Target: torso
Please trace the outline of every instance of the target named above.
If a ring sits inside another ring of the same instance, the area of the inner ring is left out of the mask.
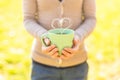
[[[64,8],[64,12],[63,17],[67,17],[71,18],[73,22],[71,23],[73,24],[72,29],[76,29],[81,23],[82,22],[81,18],[82,12],[82,0],[62,0],[62,2],[58,1],[60,0],[37,0],[38,4],[38,12],[39,20],[38,18],[39,23],[47,29],[49,29],[47,30],[51,29],[51,26],[50,25],[52,20],[56,18],[59,18],[60,14],[60,6],[61,2],[62,4]]]

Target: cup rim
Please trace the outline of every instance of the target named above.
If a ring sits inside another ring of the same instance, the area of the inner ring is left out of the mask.
[[[64,31],[68,30],[67,31],[69,30],[70,32],[66,34],[63,35],[73,34],[74,32],[74,30],[70,29],[58,28],[54,29],[49,30],[49,33],[58,35],[60,35],[53,32],[55,30],[59,30],[57,31],[62,30],[66,30]]]

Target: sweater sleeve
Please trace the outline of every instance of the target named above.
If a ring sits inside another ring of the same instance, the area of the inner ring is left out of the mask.
[[[82,24],[75,30],[75,32],[79,37],[81,41],[85,41],[83,40],[93,31],[96,24],[96,5],[95,0],[83,0],[83,14],[84,20]]]
[[[24,26],[29,33],[35,37],[38,38],[44,33],[47,31],[45,28],[44,28],[39,24],[38,23],[36,18],[37,10],[37,1],[35,0],[23,0],[23,10],[24,22]]]

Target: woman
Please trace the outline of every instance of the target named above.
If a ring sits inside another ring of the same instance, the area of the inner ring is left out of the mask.
[[[87,56],[87,52],[84,47],[84,41],[88,35],[92,32],[95,26],[96,22],[96,18],[95,13],[96,11],[95,0],[51,0],[23,0],[24,18],[24,22],[26,30],[35,38],[34,41],[32,49],[32,61],[33,59],[32,66],[32,74],[31,76],[32,80],[86,80],[87,78],[88,71]],[[44,39],[45,41],[49,46],[43,46],[41,43],[40,38],[42,34],[47,32],[48,30],[52,29],[51,24],[53,19],[60,18],[60,19],[65,17],[70,18],[72,22],[72,26],[70,28],[74,30],[75,32],[75,36],[73,42],[73,47],[71,48],[65,48],[62,50],[62,54],[60,57],[58,54],[58,50],[56,46],[54,45],[49,45],[51,41],[46,38]],[[62,61],[60,64],[58,61],[60,58]]]

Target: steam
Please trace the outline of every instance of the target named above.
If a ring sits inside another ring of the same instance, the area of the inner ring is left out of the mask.
[[[58,28],[64,29],[63,30],[62,29],[60,33],[63,34],[65,30],[71,27],[72,26],[72,22],[70,18],[65,17],[63,18],[57,18],[53,19],[51,23],[51,26],[53,29]],[[64,23],[68,25],[66,26],[64,26]],[[56,27],[55,24],[58,24]]]

